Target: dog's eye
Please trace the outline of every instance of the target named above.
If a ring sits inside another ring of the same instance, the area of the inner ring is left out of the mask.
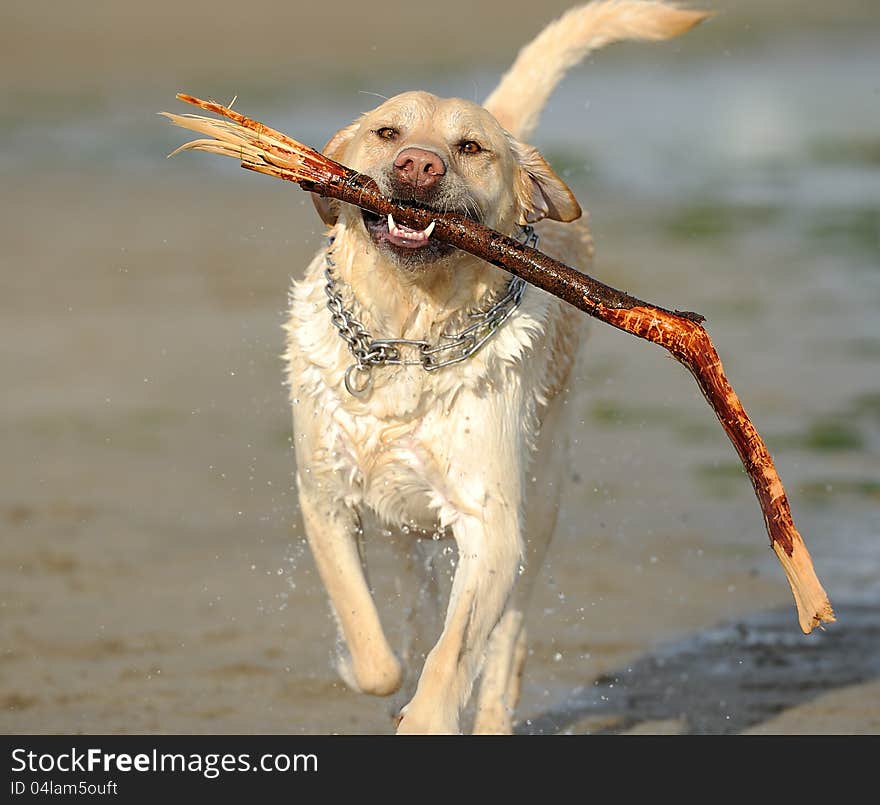
[[[397,130],[391,127],[384,127],[374,130],[374,132],[379,138],[387,140],[392,140],[396,139],[399,133]]]
[[[471,140],[467,140],[460,143],[459,142],[458,149],[461,153],[468,154],[477,154],[483,150],[478,142]]]

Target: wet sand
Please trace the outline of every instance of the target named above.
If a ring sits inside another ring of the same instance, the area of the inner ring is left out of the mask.
[[[391,702],[350,694],[330,667],[335,632],[297,518],[289,412],[281,382],[282,323],[287,289],[319,242],[320,230],[308,199],[293,189],[194,157],[167,163],[162,157],[178,141],[152,118],[134,114],[124,86],[101,90],[94,110],[76,110],[74,101],[107,77],[84,55],[75,92],[63,86],[74,79],[55,63],[57,77],[29,75],[45,94],[58,91],[70,106],[36,105],[10,124],[12,135],[0,157],[10,179],[0,195],[0,370],[6,379],[0,424],[4,460],[0,508],[0,732],[313,733],[389,732]],[[518,729],[523,732],[876,732],[880,721],[876,628],[880,597],[877,542],[880,464],[878,285],[874,152],[845,150],[871,137],[822,140],[845,165],[772,163],[760,169],[786,189],[782,201],[724,195],[731,175],[711,191],[639,189],[602,165],[618,158],[598,127],[581,138],[580,123],[559,122],[559,107],[549,113],[546,141],[592,214],[598,245],[597,275],[641,297],[705,313],[731,379],[774,454],[816,566],[842,616],[827,632],[801,637],[787,585],[768,546],[757,505],[730,446],[687,374],[659,350],[596,325],[577,371],[572,403],[581,415],[559,527],[528,620],[531,644]],[[368,544],[372,581],[393,641],[403,640],[400,597],[408,582],[388,539],[374,531]],[[354,90],[326,89],[332,108],[309,101],[320,126],[362,99]],[[171,105],[168,59],[161,80],[138,77],[149,112]],[[790,177],[817,176],[847,203],[818,202]],[[135,139],[128,150],[105,154],[106,129]],[[619,79],[634,93],[652,71],[650,62]],[[261,109],[285,109],[289,95],[254,99]],[[192,78],[206,51],[197,48],[180,74]],[[43,159],[42,142],[73,144]],[[121,49],[129,33],[120,25],[112,38]],[[255,68],[246,79],[257,88],[263,75]],[[23,5],[13,19],[35,19]],[[646,150],[657,165],[670,155]]]

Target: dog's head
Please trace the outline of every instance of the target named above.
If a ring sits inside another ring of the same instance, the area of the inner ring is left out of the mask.
[[[442,99],[425,92],[407,92],[392,98],[335,134],[325,147],[324,154],[374,179],[385,195],[441,212],[458,212],[501,232],[512,233],[517,226],[548,218],[569,222],[581,216],[581,209],[569,188],[564,184],[536,149],[519,141],[505,131],[487,110],[472,102],[459,99]],[[313,195],[318,212],[326,223],[333,225],[340,217],[376,248],[399,264],[414,268],[453,258],[454,248],[430,237],[430,231],[418,232],[368,212]]]

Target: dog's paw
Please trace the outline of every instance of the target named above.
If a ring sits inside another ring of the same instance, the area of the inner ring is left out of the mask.
[[[388,696],[399,690],[403,677],[403,671],[400,663],[394,655],[379,657],[371,656],[356,663],[347,651],[340,651],[336,658],[336,670],[343,682],[353,691],[376,696]]]
[[[396,692],[401,686],[403,679],[403,671],[400,662],[392,654],[381,658],[373,657],[362,663],[354,663],[354,676],[358,689],[364,693],[379,696],[388,696]]]

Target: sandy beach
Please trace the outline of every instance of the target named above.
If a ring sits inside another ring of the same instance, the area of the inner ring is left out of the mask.
[[[185,137],[157,116],[181,90],[236,101],[239,109],[318,146],[354,115],[413,82],[438,93],[481,97],[520,46],[567,3],[525,7],[497,25],[499,3],[446,2],[435,26],[445,43],[455,17],[474,16],[447,45],[426,51],[402,33],[399,4],[385,3],[384,16],[346,1],[352,24],[342,26],[326,7],[268,2],[250,27],[212,4],[160,2],[146,9],[95,3],[91,12],[12,2],[1,27],[0,370],[4,379],[0,421],[0,732],[19,733],[389,733],[394,702],[349,693],[331,667],[335,630],[298,520],[289,410],[282,381],[283,318],[288,289],[320,242],[322,228],[305,193],[202,154],[164,159]],[[767,541],[758,505],[734,452],[687,373],[656,348],[596,324],[576,370],[572,394],[579,421],[560,522],[529,613],[530,649],[517,730],[523,732],[863,734],[880,732],[880,114],[879,10],[875,3],[846,0],[828,11],[823,3],[712,3],[725,14],[669,46],[627,46],[597,55],[568,79],[549,108],[537,142],[590,211],[597,243],[596,275],[645,299],[705,314],[729,376],[778,463],[798,524],[840,618],[824,632],[801,636],[790,592]],[[393,644],[404,640],[407,538],[375,530],[367,536],[371,578]],[[300,31],[333,29],[334,53]]]

